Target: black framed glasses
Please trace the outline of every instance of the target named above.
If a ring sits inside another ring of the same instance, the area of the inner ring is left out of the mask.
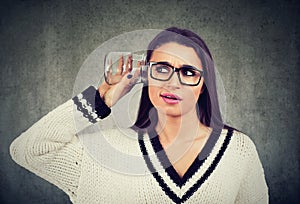
[[[189,65],[183,65],[182,67],[178,68],[175,67],[171,65],[167,62],[149,62],[150,75],[153,79],[161,81],[166,81],[170,80],[174,73],[175,72],[177,73],[178,77],[179,80],[181,84],[191,86],[197,86],[200,82],[201,78],[203,74],[203,70],[201,70],[193,66]]]

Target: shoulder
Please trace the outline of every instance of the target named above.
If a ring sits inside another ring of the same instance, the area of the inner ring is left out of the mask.
[[[236,155],[240,155],[242,157],[252,157],[257,155],[257,150],[254,141],[247,135],[237,130],[235,130],[229,129],[231,130],[225,129],[222,131],[228,133],[228,131],[229,131],[232,130],[232,134],[231,137],[230,141],[229,146],[230,149],[235,152]]]
[[[225,153],[230,160],[231,161],[236,162],[234,163],[240,167],[238,168],[244,169],[244,172],[249,172],[249,169],[258,169],[262,170],[262,166],[256,146],[253,140],[247,135],[246,134],[236,130],[233,130],[227,150],[226,149],[227,153]],[[228,130],[225,131],[228,132]]]
[[[235,129],[231,128],[225,129],[225,127],[222,131],[223,134],[231,135],[231,143],[236,143],[234,144],[240,147],[252,148],[256,146],[255,145],[253,141],[250,137],[251,136],[246,135],[246,134]]]

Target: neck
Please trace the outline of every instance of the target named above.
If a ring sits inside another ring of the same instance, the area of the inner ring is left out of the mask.
[[[158,112],[158,124],[156,128],[156,130],[159,135],[160,140],[162,144],[168,145],[172,143],[176,140],[178,142],[180,141],[184,143],[185,142],[190,142],[200,138],[204,136],[206,131],[208,130],[206,126],[205,126],[200,122],[198,117],[196,111],[192,111],[184,115],[176,116],[172,116],[164,114],[165,113]]]

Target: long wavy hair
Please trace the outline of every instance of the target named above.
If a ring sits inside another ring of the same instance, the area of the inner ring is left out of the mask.
[[[207,46],[200,36],[189,30],[185,29],[180,29],[175,27],[171,27],[161,32],[152,40],[148,46],[147,50],[146,63],[148,63],[152,55],[153,51],[162,45],[168,43],[173,42],[189,47],[193,48],[199,57],[201,61],[204,73],[204,82],[201,93],[197,102],[196,107],[198,117],[201,123],[214,129],[220,131],[223,127],[223,123],[220,111],[217,92],[216,88],[216,84],[215,69],[213,61],[212,56]],[[157,124],[157,112],[150,100],[148,92],[148,86],[145,80],[142,91],[140,103],[137,118],[132,128],[138,132],[142,131],[143,132],[149,131],[149,129],[153,129]]]

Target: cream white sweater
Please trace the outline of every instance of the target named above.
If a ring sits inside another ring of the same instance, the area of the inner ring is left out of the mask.
[[[140,139],[134,131],[128,138],[128,132],[117,129],[112,129],[99,132],[95,131],[85,131],[91,126],[95,126],[99,120],[95,114],[92,93],[97,89],[89,87],[89,94],[84,92],[56,108],[37,122],[13,141],[10,148],[10,152],[14,161],[60,188],[67,193],[73,203],[87,204],[100,203],[220,203],[228,203],[255,204],[268,203],[268,192],[263,169],[254,144],[249,137],[239,132],[225,129],[221,133],[210,153],[206,158],[196,159],[183,178],[179,177],[172,166],[168,166],[168,160],[157,137],[150,137],[146,134]]]

